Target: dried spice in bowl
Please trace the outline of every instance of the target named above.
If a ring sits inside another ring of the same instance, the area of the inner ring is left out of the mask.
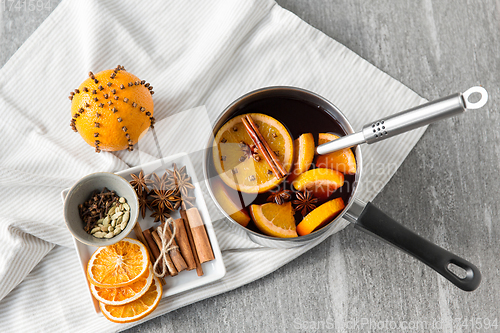
[[[130,217],[130,207],[124,197],[118,197],[116,193],[104,187],[100,192],[96,190],[91,194],[90,199],[79,205],[78,208],[80,217],[84,223],[84,230],[90,234],[97,238],[111,238],[117,235],[126,228]]]

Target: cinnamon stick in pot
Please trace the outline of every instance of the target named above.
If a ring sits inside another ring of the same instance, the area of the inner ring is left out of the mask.
[[[200,263],[203,263],[215,259],[211,245],[203,221],[199,212],[197,208],[194,207],[187,210],[186,213],[196,249]]]
[[[185,227],[183,219],[179,218],[174,221],[175,226],[176,230],[176,234],[175,238],[177,241],[181,254],[185,261],[187,265],[187,270],[191,270],[196,268],[196,265],[191,247],[189,241]]]
[[[277,178],[282,178],[286,176],[286,171],[274,152],[269,145],[263,136],[260,132],[257,126],[250,115],[247,115],[241,119],[248,133],[252,140],[261,152],[264,157],[266,161]]]
[[[186,232],[193,255],[195,261],[197,274],[198,276],[202,276],[203,274],[203,270],[201,266],[196,249],[195,243],[194,242],[186,212],[186,210],[182,209],[179,210],[179,211],[184,223]]]

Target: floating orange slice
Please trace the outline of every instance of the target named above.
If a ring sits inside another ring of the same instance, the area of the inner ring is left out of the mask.
[[[350,148],[346,148],[324,155],[318,155],[316,162],[316,167],[321,168],[328,168],[347,174],[354,175],[356,172],[356,161],[353,153]],[[320,145],[334,140],[340,138],[334,134],[328,133],[320,133],[319,136],[318,145]]]
[[[105,288],[97,287],[90,283],[90,289],[92,294],[98,301],[108,305],[122,305],[136,300],[146,293],[150,287],[152,283],[153,279],[153,272],[151,266],[148,271],[148,275],[139,279],[135,282],[123,287],[113,288]]]
[[[154,275],[153,281],[146,293],[136,300],[122,305],[108,305],[101,302],[99,304],[101,311],[105,317],[111,321],[118,323],[126,323],[140,320],[155,310],[159,303],[162,297],[162,287],[158,278]]]
[[[343,210],[345,206],[342,198],[337,198],[323,204],[312,211],[307,215],[304,218],[297,226],[297,233],[302,236],[309,234],[315,230],[320,228],[327,224],[330,221],[339,213]]]
[[[285,238],[297,237],[293,208],[290,201],[281,205],[273,203],[268,203],[261,205],[250,205],[250,212],[253,220],[258,229],[267,235],[276,237]]]
[[[315,145],[313,135],[310,133],[304,133],[298,138],[294,142],[294,151],[295,155],[294,159],[294,163],[289,176],[287,177],[287,181],[291,182],[298,176],[309,169],[313,161],[315,152]]]
[[[96,286],[104,288],[116,288],[125,286],[133,283],[148,273],[150,263],[149,259],[149,255],[145,246],[138,240],[129,238],[125,238],[119,242],[109,246],[104,247],[100,247],[94,252],[89,261],[87,267],[87,276],[90,283]]]
[[[250,217],[246,209],[242,203],[238,203],[232,199],[230,194],[225,186],[219,181],[216,180],[212,182],[212,189],[217,201],[227,214],[229,214],[231,218],[243,226],[246,227],[250,221]]]
[[[313,196],[321,200],[325,200],[337,189],[343,186],[344,182],[344,175],[341,173],[335,170],[324,168],[317,168],[305,172],[298,176],[292,183],[296,190],[302,191],[307,190],[312,192]]]
[[[276,177],[261,152],[252,150],[254,143],[248,134],[241,120],[246,115],[239,115],[226,122],[217,133],[213,145],[213,154],[215,169],[225,184],[236,190],[247,193],[264,193],[284,180]],[[258,113],[251,113],[250,115],[264,138],[274,152],[288,174],[293,160],[293,140],[284,125],[270,116]]]

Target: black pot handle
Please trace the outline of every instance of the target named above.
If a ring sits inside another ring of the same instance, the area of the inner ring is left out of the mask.
[[[418,259],[436,271],[455,285],[465,291],[473,291],[479,286],[481,279],[481,275],[479,270],[476,266],[462,258],[430,242],[416,234],[397,222],[370,203],[365,204],[364,209],[358,205],[360,201],[357,201],[358,206],[358,210],[363,210],[355,217],[348,213],[345,217],[355,223],[355,227],[378,237],[384,240]],[[460,276],[450,270],[450,264],[458,266],[465,272],[464,276]]]

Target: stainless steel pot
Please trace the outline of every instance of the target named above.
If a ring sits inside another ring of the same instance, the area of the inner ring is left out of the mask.
[[[424,239],[398,223],[378,209],[372,203],[365,203],[357,199],[357,188],[361,181],[362,171],[362,159],[361,150],[358,145],[354,150],[357,163],[357,171],[353,185],[351,196],[342,212],[324,227],[308,235],[295,238],[277,238],[264,235],[253,231],[242,226],[231,218],[218,203],[211,189],[208,167],[212,161],[211,151],[214,137],[221,126],[234,116],[237,112],[250,103],[265,99],[278,97],[304,101],[317,106],[338,122],[348,134],[354,134],[354,130],[348,120],[338,108],[324,98],[312,92],[292,87],[268,87],[251,92],[241,97],[229,105],[222,113],[213,126],[213,135],[209,138],[204,158],[204,172],[206,184],[215,203],[233,227],[244,231],[253,242],[267,247],[278,248],[289,248],[303,245],[328,236],[343,229],[347,224],[345,220],[354,224],[354,227],[384,240],[420,260],[463,290],[470,291],[474,290],[480,285],[481,275],[477,267],[465,260]]]

